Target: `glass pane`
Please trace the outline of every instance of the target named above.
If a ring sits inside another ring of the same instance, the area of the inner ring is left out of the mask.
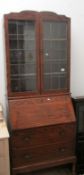
[[[43,22],[44,37],[46,39],[50,39],[54,38],[52,39],[56,38],[63,39],[64,37],[64,40],[67,36],[67,33],[66,22],[62,22],[50,21],[45,21],[47,22]]]
[[[35,29],[35,22],[33,21],[22,21],[10,20],[9,23],[9,37],[10,53],[10,57],[11,79],[11,88],[13,92],[33,91],[36,91],[36,46]]]
[[[66,89],[67,87],[67,27],[66,22],[64,22],[63,22],[47,21],[43,22],[43,41],[44,59],[44,89],[47,90],[51,90],[60,89],[58,90]]]
[[[11,79],[12,91],[15,92],[28,91],[34,91],[36,87],[36,77],[34,76],[30,76],[32,75],[25,77],[25,76],[13,78]]]
[[[9,34],[16,34],[17,32],[17,26],[15,21],[10,21],[9,30]]]

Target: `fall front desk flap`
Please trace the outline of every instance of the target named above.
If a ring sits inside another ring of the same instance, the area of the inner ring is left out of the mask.
[[[25,99],[9,100],[9,114],[10,114],[9,118],[12,130],[13,129],[24,129],[34,127],[38,127],[50,125],[68,123],[73,122],[75,121],[75,117],[72,104],[71,99],[68,95],[63,95],[65,96],[46,97],[32,98]]]

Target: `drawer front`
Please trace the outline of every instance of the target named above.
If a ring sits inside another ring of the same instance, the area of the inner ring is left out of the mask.
[[[5,174],[7,170],[7,165],[6,167],[7,160],[5,158],[1,157],[0,158],[0,175]]]
[[[61,141],[65,142],[67,138],[67,142],[72,141],[74,141],[75,137],[75,125],[73,124],[66,124],[64,125],[57,125],[45,127],[35,128],[25,130],[15,131],[11,137],[11,141],[12,147],[17,148],[23,148],[29,146],[27,147],[31,147],[35,146],[34,147],[38,145],[48,144],[52,143],[56,143]]]
[[[9,163],[9,159],[4,157],[0,157],[0,175],[10,175],[10,170]]]
[[[58,144],[47,145],[40,147],[33,148],[31,149],[32,148],[28,149],[16,149],[12,150],[12,157],[13,167],[24,166],[26,166],[27,164],[27,166],[35,163],[44,162],[48,160],[48,161],[51,160],[49,161],[59,160],[59,159],[74,155],[74,147],[73,143],[69,143],[68,146],[66,143],[62,143],[59,145],[60,144],[56,145]]]
[[[1,139],[0,142],[0,158],[5,157],[9,156],[8,155],[8,140],[6,139]]]

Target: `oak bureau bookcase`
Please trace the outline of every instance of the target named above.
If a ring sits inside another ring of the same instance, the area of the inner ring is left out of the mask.
[[[11,159],[12,175],[19,175],[25,173],[30,173],[44,168],[53,167],[61,165],[66,165],[70,164],[72,168],[73,175],[75,175],[75,163],[76,159],[75,154],[75,135],[76,121],[72,105],[70,94],[70,30],[70,18],[63,15],[59,15],[55,13],[51,12],[22,11],[17,13],[12,13],[4,15],[5,23],[5,32],[6,54],[7,76],[7,86],[8,96],[9,112],[10,134],[11,134],[10,141],[10,151]]]

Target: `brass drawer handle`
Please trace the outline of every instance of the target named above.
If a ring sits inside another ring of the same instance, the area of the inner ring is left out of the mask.
[[[64,130],[63,130],[59,132],[60,136],[64,136],[65,134]]]
[[[64,151],[65,153],[65,148],[59,148],[59,151],[63,153]]]
[[[25,155],[24,157],[26,160],[30,160],[31,159],[31,155],[27,154],[29,155]]]
[[[24,141],[28,142],[30,139],[30,137],[26,137],[25,136]]]

